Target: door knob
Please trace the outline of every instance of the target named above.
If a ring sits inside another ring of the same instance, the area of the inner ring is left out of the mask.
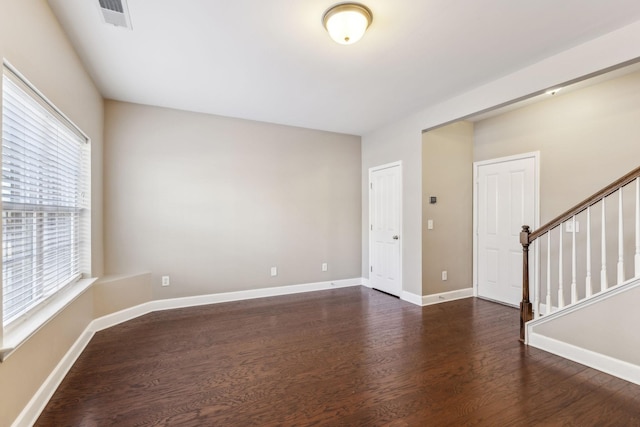
[[[399,238],[399,236],[398,235],[394,235],[393,238],[394,240],[398,240]]]

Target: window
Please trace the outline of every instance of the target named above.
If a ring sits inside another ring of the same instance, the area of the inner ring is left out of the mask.
[[[85,243],[88,226],[89,145],[87,137],[23,79],[6,66],[3,73],[2,100],[2,323],[5,327],[27,316],[36,308],[87,272],[87,247]]]

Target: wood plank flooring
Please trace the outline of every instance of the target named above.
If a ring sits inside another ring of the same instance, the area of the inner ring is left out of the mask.
[[[50,401],[37,422],[37,426],[470,426],[640,426],[640,387],[539,350],[518,343],[518,312],[514,309],[472,298],[421,308],[373,290],[357,287],[151,313],[96,334]]]

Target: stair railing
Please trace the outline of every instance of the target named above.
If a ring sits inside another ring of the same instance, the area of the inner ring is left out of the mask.
[[[569,294],[570,305],[592,297],[595,293],[606,291],[609,287],[607,263],[613,264],[608,246],[614,246],[617,258],[615,286],[625,282],[625,259],[630,262],[631,254],[625,255],[625,236],[629,240],[630,233],[625,233],[624,222],[630,215],[625,211],[624,194],[629,192],[632,186],[626,187],[635,181],[634,196],[635,251],[633,255],[634,277],[640,276],[640,166],[532,232],[529,226],[524,225],[519,237],[523,248],[523,297],[520,307],[520,341],[525,341],[525,323],[535,318],[546,315],[564,308],[566,299],[565,292]],[[530,298],[529,248],[536,244],[536,255],[543,251],[540,264],[545,264],[543,269],[538,264],[538,273],[545,269],[544,274],[535,274],[534,297],[533,305]],[[592,270],[594,260],[592,250],[596,245],[600,245],[600,258],[599,291],[594,292]],[[578,214],[586,221],[585,239],[581,239],[582,246],[577,246]],[[607,213],[616,207],[606,203],[609,198],[617,199],[617,220],[608,219]],[[564,268],[569,254],[565,252],[565,246],[570,249],[570,275],[566,273]],[[593,239],[592,228],[600,228],[600,238]],[[582,270],[578,271],[578,251],[582,256],[580,261],[584,260]],[[616,233],[606,233],[612,222],[615,222]],[[570,242],[565,242],[563,236],[564,232],[572,234]],[[565,279],[570,279],[570,289],[565,289]],[[584,282],[584,287],[578,285],[578,275]],[[600,204],[599,215],[594,205]],[[544,307],[540,300],[544,292]],[[616,238],[616,245],[609,244]],[[540,287],[544,280],[545,288]]]

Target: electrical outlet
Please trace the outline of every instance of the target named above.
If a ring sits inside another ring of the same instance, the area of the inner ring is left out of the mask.
[[[170,286],[170,276],[166,275],[168,276],[162,276],[162,285],[163,287]]]
[[[427,224],[427,228],[428,230],[432,230],[434,228],[433,224],[433,220],[432,219],[428,219]]]
[[[328,264],[326,263],[322,263],[321,268],[322,271],[324,272],[328,271]]]
[[[271,267],[270,273],[272,277],[278,276],[277,275],[277,267],[275,266],[273,267]]]
[[[446,281],[447,279],[447,271],[445,270],[443,270],[441,275],[442,277],[442,281]]]

